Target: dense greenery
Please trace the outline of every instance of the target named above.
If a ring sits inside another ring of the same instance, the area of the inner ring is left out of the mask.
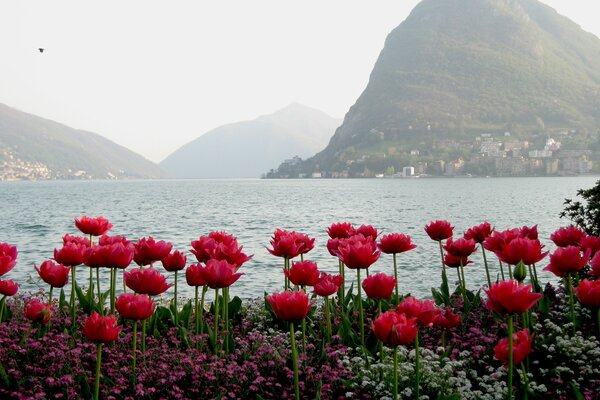
[[[600,179],[593,188],[578,190],[577,195],[581,197],[584,201],[584,203],[570,199],[564,200],[565,208],[560,214],[561,217],[566,217],[572,220],[576,225],[584,230],[590,235],[599,236],[600,234]]]

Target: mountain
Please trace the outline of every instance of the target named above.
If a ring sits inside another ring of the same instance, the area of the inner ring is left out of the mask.
[[[157,165],[137,154],[97,134],[71,128],[65,125],[11,108],[0,103],[0,179],[82,179],[157,178],[165,175]]]
[[[551,8],[535,0],[423,0],[398,27],[390,33],[370,76],[368,85],[347,114],[326,148],[303,165],[304,172],[352,170],[359,171],[375,170],[382,171],[387,168],[454,157],[473,158],[477,152],[460,145],[469,142],[477,149],[481,149],[475,140],[483,134],[499,137],[506,136],[535,148],[543,147],[546,140],[559,137],[564,149],[581,150],[588,148],[600,150],[599,134],[600,122],[600,40]]]
[[[313,155],[324,147],[341,121],[331,117],[322,112],[293,102],[288,106],[272,114],[259,117],[253,120],[234,123],[219,127],[206,133],[175,151],[159,164],[171,177],[182,178],[212,178],[257,177],[286,159],[296,156],[305,157]]]

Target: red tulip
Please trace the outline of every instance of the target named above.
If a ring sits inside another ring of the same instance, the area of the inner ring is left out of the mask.
[[[12,296],[16,294],[19,288],[18,284],[16,283],[12,280],[0,280],[0,294],[4,295],[5,296]]]
[[[274,234],[270,242],[273,249],[266,248],[273,255],[290,259],[295,257],[302,253],[302,247],[306,244],[302,241],[298,241],[296,232],[290,232],[283,230],[277,229]]]
[[[199,264],[191,264],[186,270],[186,281],[189,286],[203,286],[207,285],[207,280],[204,274],[204,267]]]
[[[522,262],[526,265],[534,264],[542,260],[549,252],[542,252],[543,247],[538,240],[534,240],[526,238],[522,238],[518,237],[505,244],[500,251],[496,251],[496,254],[500,260],[508,264],[516,265],[520,262]]]
[[[449,267],[452,268],[459,268],[461,264],[461,262],[463,267],[473,262],[468,259],[468,257],[458,257],[447,253],[445,254],[444,255],[444,264]]]
[[[48,323],[52,315],[52,308],[50,304],[43,302],[36,298],[35,298],[28,301],[25,306],[24,310],[26,318],[33,322],[44,324]]]
[[[144,320],[150,318],[154,312],[155,306],[153,301],[148,295],[144,294],[123,293],[116,301],[115,305],[118,312],[124,319],[139,320]]]
[[[16,246],[9,245],[8,243],[0,243],[0,277],[13,269],[16,264],[16,259],[18,254]]]
[[[134,260],[139,266],[149,265],[157,261],[161,260],[168,255],[172,248],[172,244],[161,240],[156,242],[152,236],[151,236],[147,238],[141,238],[134,246]]]
[[[375,241],[370,238],[367,238],[361,234],[357,234],[348,239],[341,242],[338,250],[341,261],[350,269],[366,269],[376,262],[379,257],[380,253],[377,249]]]
[[[543,270],[547,270],[559,277],[565,277],[567,274],[577,272],[584,268],[587,263],[588,263],[590,255],[590,250],[588,250],[582,255],[580,248],[575,246],[569,246],[557,248],[555,252],[550,255],[550,264]]]
[[[347,239],[334,238],[333,239],[329,239],[327,243],[327,248],[329,252],[332,256],[339,257],[339,249],[340,243],[342,243]]]
[[[235,266],[230,264],[224,260],[214,260],[210,259],[206,264],[205,268],[199,267],[208,286],[213,289],[228,287],[237,281],[243,274],[241,273],[236,273]]]
[[[451,255],[457,257],[467,257],[471,255],[476,249],[476,244],[475,240],[460,238],[454,241],[452,238],[448,238],[445,245],[442,247]]]
[[[314,286],[314,293],[318,295],[323,297],[332,295],[338,291],[343,282],[343,278],[339,275],[331,275],[324,272],[321,272],[318,282]]]
[[[600,251],[600,238],[596,236],[590,235],[589,236],[583,237],[580,241],[579,245],[582,251],[590,250],[590,257],[594,257],[596,253]]]
[[[63,237],[63,245],[66,245],[71,243],[86,247],[90,247],[90,242],[89,238],[78,236],[66,234]]]
[[[550,235],[550,239],[559,247],[576,246],[580,246],[581,239],[588,235],[584,231],[576,227],[572,226],[560,228]]]
[[[372,328],[375,335],[385,344],[391,346],[406,345],[414,342],[417,335],[417,325],[416,318],[407,317],[407,315],[393,311],[388,311],[381,314],[373,323]]]
[[[114,268],[125,269],[130,265],[134,255],[134,247],[130,244],[126,245],[121,242],[115,242],[111,244],[95,246],[88,250],[88,256],[85,264],[93,268]]]
[[[236,271],[247,261],[251,259],[253,255],[248,256],[242,252],[243,246],[237,246],[237,241],[234,243],[218,243],[214,249],[212,256],[213,260],[225,261],[234,266]]]
[[[290,321],[303,320],[308,314],[312,305],[309,301],[308,295],[301,291],[288,291],[290,290],[279,293],[275,293],[266,296],[267,301],[268,301],[277,317],[282,320]]]
[[[348,238],[356,233],[351,223],[345,222],[339,222],[337,223],[333,223],[327,230],[328,234],[331,239],[335,239]]]
[[[104,235],[100,237],[99,241],[99,245],[103,246],[108,245],[116,244],[119,243],[125,245],[123,246],[128,246],[132,245],[130,240],[123,236],[117,236],[119,235],[111,236]],[[89,242],[88,240],[88,244],[89,246]]]
[[[590,263],[591,269],[590,274],[599,278],[600,278],[600,252],[599,252],[591,259]]]
[[[383,273],[379,272],[368,277],[362,282],[362,286],[367,296],[372,299],[387,299],[391,298],[393,292],[396,285],[396,281],[394,277],[387,275]]]
[[[491,310],[502,313],[509,314],[521,314],[533,307],[542,296],[542,293],[532,293],[530,284],[520,284],[515,280],[495,282],[489,289],[484,289],[488,296],[487,307]]]
[[[75,224],[78,229],[83,233],[88,235],[97,236],[103,235],[105,233],[113,226],[108,220],[101,216],[96,218],[93,218],[85,216],[81,216],[80,218],[75,218]]]
[[[432,221],[427,225],[425,226],[425,230],[429,237],[433,240],[438,242],[449,238],[452,236],[454,227],[450,225],[449,221],[441,220],[435,220],[437,221]]]
[[[48,260],[43,262],[39,268],[34,265],[35,269],[44,282],[48,283],[50,286],[58,288],[65,286],[68,281],[69,276],[70,268],[60,264],[56,264],[50,260]]]
[[[300,254],[306,254],[311,250],[315,247],[314,246],[315,238],[311,238],[307,235],[298,233],[296,239],[296,241],[302,243],[302,245],[300,249]]]
[[[524,226],[519,229],[519,237],[526,238],[533,240],[537,240],[538,238],[538,234],[537,225],[535,225],[531,227]]]
[[[440,311],[432,300],[419,300],[410,296],[404,299],[398,306],[396,310],[397,312],[406,314],[409,317],[416,318],[418,325],[422,327],[431,327],[436,316]]]
[[[371,225],[364,225],[364,224],[357,228],[355,234],[362,234],[364,237],[369,238],[375,241],[377,240],[378,232],[376,228]]]
[[[139,294],[147,294],[151,296],[155,296],[163,293],[174,284],[167,284],[165,277],[152,267],[146,269],[136,268],[124,273],[124,277],[126,285],[135,292]]]
[[[450,307],[446,307],[446,309],[437,313],[433,321],[433,324],[441,327],[445,329],[450,329],[455,327],[461,324],[461,320],[460,316],[454,313]]]
[[[514,239],[520,237],[520,232],[518,228],[501,231],[494,231],[492,235],[486,238],[483,243],[484,248],[497,254],[502,251],[503,247],[508,243]]]
[[[83,328],[83,332],[89,341],[100,343],[105,343],[112,342],[118,339],[121,330],[121,326],[117,325],[117,319],[115,315],[107,316],[100,316],[97,312],[93,312],[91,316],[88,317]]]
[[[204,263],[213,257],[212,255],[217,244],[216,240],[213,239],[207,236],[200,236],[198,240],[191,241],[191,244],[193,248],[191,251],[196,257],[199,262]]]
[[[314,261],[304,260],[306,261],[293,262],[291,267],[289,270],[283,269],[284,274],[294,285],[303,286],[314,286],[318,282],[320,275],[320,271],[319,273],[317,265]]]
[[[600,308],[600,280],[591,281],[587,279],[583,279],[575,289],[575,293],[582,304],[589,307],[594,308]]]
[[[62,248],[58,250],[54,248],[54,260],[59,263],[68,266],[76,266],[82,264],[86,261],[88,253],[89,248],[89,239],[86,246],[78,243],[79,242],[69,242],[64,244]]]
[[[416,248],[416,245],[413,244],[409,235],[407,235],[400,233],[392,233],[387,235],[382,236],[378,245],[379,250],[384,253],[391,254],[402,253]]]
[[[485,222],[481,224],[470,228],[464,233],[464,239],[471,239],[478,243],[483,243],[486,238],[490,236],[494,230],[491,226],[489,222]]]
[[[534,335],[529,335],[528,329],[524,329],[513,334],[513,365],[518,365],[524,360],[531,351],[531,344],[534,338]],[[494,348],[495,358],[502,362],[506,366],[508,366],[509,358],[509,349],[508,338],[502,338]]]
[[[187,259],[184,254],[176,250],[172,253],[171,253],[161,260],[163,266],[167,271],[172,272],[181,270],[185,268]]]

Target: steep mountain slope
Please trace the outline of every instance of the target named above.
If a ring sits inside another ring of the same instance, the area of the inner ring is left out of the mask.
[[[77,130],[50,120],[16,110],[0,103],[0,172],[8,179],[50,179],[89,178],[107,179],[122,178],[156,178],[164,175],[157,165],[137,154],[95,133]]]
[[[365,90],[350,109],[327,147],[305,165],[305,169],[341,170],[356,155],[387,151],[392,146],[396,154],[405,154],[412,149],[430,150],[435,142],[444,139],[462,140],[471,139],[482,133],[501,134],[508,131],[515,137],[530,139],[536,135],[568,131],[575,135],[569,140],[585,144],[597,139],[600,122],[600,39],[584,31],[577,25],[536,0],[423,0],[388,37]]]
[[[208,132],[182,147],[167,157],[160,165],[171,177],[184,178],[209,178],[258,177],[284,160],[296,156],[305,157],[313,155],[324,147],[341,121],[327,115],[322,112],[299,104],[294,103],[270,115],[262,116],[254,120],[239,122],[222,126]]]

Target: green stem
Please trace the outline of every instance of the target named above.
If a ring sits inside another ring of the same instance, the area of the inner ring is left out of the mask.
[[[539,281],[538,279],[536,267],[535,263],[533,264],[532,265],[533,269],[533,273],[535,277],[535,281],[537,285],[541,290],[541,287],[539,285]]]
[[[573,334],[574,336],[576,332],[574,306],[574,298],[573,291],[571,274],[569,272],[566,277],[566,285],[569,296],[570,314],[571,321],[573,325]]]
[[[96,372],[95,378],[94,395],[94,400],[98,400],[99,398],[99,394],[100,372],[101,361],[102,351],[102,343],[98,343],[97,348]]]
[[[5,294],[0,302],[0,322],[1,324],[3,320],[3,316],[6,302],[6,296]]]
[[[509,314],[508,319],[508,342],[509,346],[508,365],[508,400],[512,400],[513,396],[513,316]]]
[[[76,313],[75,312],[75,304],[76,288],[75,290],[76,282],[76,266],[72,266],[71,269],[71,290],[70,303],[69,301],[70,307],[70,312],[72,319],[72,326],[74,327],[76,323],[75,318]]]
[[[397,346],[394,346],[394,374],[394,400],[398,400],[398,355]]]
[[[441,241],[438,241],[441,258],[442,270],[442,290],[443,294],[449,296],[449,289],[447,275],[446,270],[446,266],[444,262],[443,250]]]
[[[111,279],[110,294],[111,298],[110,305],[111,314],[115,314],[116,291],[116,276],[117,272],[116,268],[111,268]]]
[[[52,305],[53,291],[53,286],[50,286],[49,297],[49,304]]]
[[[330,315],[330,309],[329,300],[328,296],[325,296],[325,304],[326,324],[326,329],[327,339],[328,343],[330,343],[332,334],[331,320]],[[0,320],[1,322],[1,317]]]
[[[298,355],[295,342],[294,325],[291,321],[289,325],[290,327],[290,336],[292,351],[292,361],[294,373],[294,382],[295,400],[300,400],[299,389],[299,384],[298,361]]]
[[[123,270],[122,279],[123,289],[123,293],[126,293],[127,291],[127,287],[124,276],[125,270]]]
[[[537,292],[537,283],[535,280],[535,278],[532,270],[532,266],[528,264],[528,268],[530,277],[530,284],[532,285],[534,292]]]
[[[460,268],[462,280],[463,290],[463,298],[466,302],[466,290],[467,292],[466,285],[466,281],[464,273],[464,267],[461,258],[460,264]]]
[[[194,324],[195,322],[195,334],[198,335],[199,333],[199,309],[198,296],[199,286],[195,286],[195,298],[194,303],[195,319]]]
[[[175,273],[174,284],[174,323],[177,328],[178,325],[178,311],[177,296],[178,276],[178,272],[176,269]]]
[[[485,248],[482,246],[481,246],[484,262],[486,273],[488,284],[488,290],[491,286],[491,279],[489,271],[488,264],[486,256]]]
[[[502,261],[499,260],[500,271],[501,273],[501,277],[503,281],[506,280],[505,277],[503,266],[503,265]]]
[[[91,303],[93,299],[93,270],[90,266],[89,271],[89,282],[88,297],[88,301],[91,305]]]
[[[461,290],[462,293],[463,288],[462,277],[461,279],[460,269],[458,268],[456,268],[458,280],[459,286]]]
[[[525,386],[524,399],[526,399],[528,398],[529,388],[529,382],[528,375],[523,362],[521,362],[521,367],[523,375],[524,382]]]
[[[290,285],[289,282],[287,275],[284,275],[284,290],[288,290]],[[289,261],[288,257],[284,257],[284,269],[287,271],[285,272],[289,272]]]
[[[132,368],[132,384],[134,389],[135,389],[136,381],[136,364],[137,342],[137,329],[138,321],[134,319],[133,324],[133,347]]]
[[[419,392],[420,394],[420,361],[419,340],[419,333],[417,330],[417,334],[415,340],[415,381],[416,379],[415,388],[415,392],[416,394],[415,399],[419,399],[420,397]]]
[[[446,329],[444,329],[442,333],[441,340],[442,346],[445,352],[446,348],[446,343],[447,333],[448,333]]]
[[[228,288],[223,288],[224,312],[224,317],[225,325],[224,329],[226,333],[224,340],[225,342],[225,348],[226,354],[229,354],[229,337],[230,333],[229,324],[228,312],[229,294],[229,288],[227,287]]]
[[[204,334],[204,328],[203,317],[204,309],[205,297],[206,293],[208,290],[208,286],[204,285],[202,291],[200,306],[200,315],[199,319],[200,327],[200,334]]]
[[[599,339],[600,337],[600,308],[598,308],[597,313],[597,319],[599,334]]]
[[[345,267],[344,263],[340,260],[340,264],[342,280],[341,291],[342,289],[342,298],[341,296],[342,304],[342,309],[344,309],[345,305]]]
[[[103,315],[104,304],[101,304],[101,291],[100,284],[99,269],[101,268],[96,268],[96,276],[98,295],[98,303],[101,316],[102,315]]]
[[[341,306],[343,309],[344,301],[345,281],[344,283],[343,281],[338,290],[338,299]],[[339,273],[342,277],[343,279],[344,273],[344,265],[342,261],[338,260],[339,269]]]
[[[510,266],[508,267],[509,279],[513,280],[511,279],[515,279],[513,277],[513,272],[511,267]]]
[[[145,363],[146,355],[146,321],[148,320],[143,320],[142,323],[142,335],[141,340],[142,354],[144,363]]]
[[[215,318],[214,325],[214,347],[215,355],[218,354],[218,339],[219,317],[219,305],[218,298],[219,300],[218,294],[219,290],[217,287],[215,290],[215,307],[214,320]]]
[[[394,273],[395,278],[396,282],[395,287],[395,296],[396,296],[394,305],[398,303],[399,294],[398,291],[398,282],[397,263],[397,254],[395,253],[393,253]]]
[[[306,320],[305,318],[301,320],[302,336],[302,350],[305,355],[306,353]]]
[[[359,320],[360,332],[361,344],[364,348],[365,341],[364,340],[364,320],[362,302],[361,285],[360,268],[357,268],[357,276],[358,282],[357,286],[358,290],[358,296],[357,300],[359,305]]]

